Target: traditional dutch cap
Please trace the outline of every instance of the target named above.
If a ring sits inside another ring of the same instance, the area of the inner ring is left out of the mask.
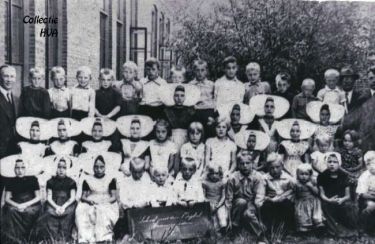
[[[93,168],[96,158],[101,155],[103,158],[105,162],[105,166],[106,170],[105,173],[109,175],[110,174],[117,175],[119,171],[122,161],[122,159],[121,154],[112,152],[100,152],[96,153],[83,153],[79,155],[78,160],[79,166],[78,166],[81,170],[87,174],[92,175],[94,174]]]
[[[340,153],[336,152],[327,152],[326,154],[325,152],[324,159],[327,164],[328,158],[332,156],[337,158],[339,164],[341,167],[342,161],[342,159]]]
[[[256,140],[255,150],[257,150],[262,151],[266,149],[270,142],[270,137],[265,133],[261,131],[253,130],[246,130],[242,132],[240,132],[241,134],[239,138],[238,136],[237,146],[238,146],[243,149],[247,149],[247,142],[249,137],[251,136],[255,136]]]
[[[232,110],[236,109],[240,111],[240,124],[248,124],[254,119],[255,115],[255,114],[249,105],[248,105],[241,103],[232,103],[228,104],[225,104],[218,107],[217,109],[219,113],[219,116],[224,117],[228,120],[230,121],[230,115],[232,111]]]
[[[160,92],[161,100],[165,106],[174,106],[175,104],[174,99],[174,95],[175,91],[185,91],[185,100],[183,104],[185,106],[193,106],[199,102],[201,97],[201,93],[198,87],[194,86],[195,85],[183,84],[166,84]]]
[[[18,155],[12,155],[5,157],[0,160],[0,175],[4,177],[16,177],[14,170],[15,166],[18,161],[22,161],[24,163],[25,167],[25,175],[34,176],[39,174],[43,171],[44,167],[43,161],[42,158],[38,157],[31,157],[29,156],[27,157],[20,154],[16,154]]]
[[[280,136],[285,139],[291,139],[290,132],[293,125],[299,125],[301,133],[300,135],[300,139],[303,140],[310,138],[314,133],[316,129],[316,125],[312,123],[305,120],[299,119],[284,119],[278,123],[276,128]]]
[[[345,107],[339,104],[326,103],[319,101],[312,101],[307,104],[306,108],[306,112],[313,122],[318,123],[320,123],[320,113],[322,106],[328,106],[328,108],[330,112],[330,118],[329,122],[334,124],[339,122],[343,117],[345,114]]]
[[[154,125],[155,123],[150,117],[142,115],[126,115],[128,116],[123,116],[118,118],[116,122],[117,128],[122,135],[129,138],[130,136],[130,131],[131,123],[134,122],[140,122],[141,130],[140,137],[144,137],[150,134],[153,130]]]
[[[103,136],[106,137],[110,136],[111,135],[115,132],[116,128],[116,122],[112,120],[100,118],[88,117],[89,118],[85,118],[80,121],[80,125],[86,135],[92,136],[92,130],[95,125],[99,125],[102,126],[103,130]]]
[[[67,130],[68,137],[71,137],[79,135],[82,131],[82,129],[80,124],[81,123],[76,120],[69,118],[57,118],[53,119],[48,122],[49,130],[52,135],[52,137],[58,137],[58,133],[57,130],[59,125],[65,125]]]
[[[35,126],[39,127],[40,131],[40,140],[42,141],[50,139],[52,137],[52,133],[50,133],[50,129],[48,126],[48,121],[44,119],[32,117],[21,117],[17,119],[16,123],[16,127],[17,133],[23,137],[23,138],[30,139],[30,129]]]
[[[286,99],[282,97],[273,95],[259,94],[260,95],[253,96],[250,100],[250,101],[249,105],[256,115],[261,117],[265,115],[264,107],[267,100],[273,100],[275,108],[274,114],[273,115],[275,119],[281,118],[283,116],[288,112],[290,105],[287,99]]]
[[[67,169],[67,173],[66,171],[67,176],[74,178],[77,178],[80,170],[78,162],[76,157],[71,156],[67,155],[52,155],[44,158],[45,164],[47,167],[47,173],[51,176],[57,175],[56,174],[56,170],[57,172],[58,165],[61,160],[65,161]]]

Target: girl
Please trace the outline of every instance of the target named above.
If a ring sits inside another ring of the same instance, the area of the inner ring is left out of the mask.
[[[297,231],[304,233],[308,232],[320,227],[323,227],[323,215],[321,207],[321,203],[319,197],[319,191],[316,183],[312,181],[312,176],[313,172],[312,167],[308,164],[300,164],[297,168],[297,183],[295,187],[295,214],[297,227]]]
[[[235,156],[237,148],[236,144],[228,138],[227,134],[230,129],[230,125],[226,119],[218,117],[215,122],[216,137],[210,138],[206,141],[206,162],[211,162],[218,165],[222,167],[225,178],[227,178],[231,172],[232,172],[236,169],[236,165]]]
[[[356,223],[354,203],[351,202],[350,197],[350,190],[348,182],[348,176],[340,170],[341,162],[341,157],[339,153],[335,152],[329,152],[325,157],[327,168],[323,173],[319,174],[317,181],[322,201],[322,207],[324,215],[327,220],[326,224],[331,234],[335,235],[337,237],[347,237],[356,235]]]
[[[122,163],[121,170],[126,176],[130,176],[130,161],[136,158],[140,158],[144,159],[146,165],[149,166],[150,162],[149,142],[141,139],[146,136],[152,131],[154,123],[151,118],[146,116],[131,115],[121,117],[117,120],[117,124],[121,134],[128,138],[126,139],[121,139],[122,149],[122,156],[123,160]]]
[[[309,148],[309,143],[306,139],[310,138],[315,130],[309,129],[314,126],[306,121],[301,120],[287,119],[289,120],[284,120],[279,124],[278,131],[280,135],[287,140],[282,141],[279,148],[279,154],[283,155],[284,159],[284,169],[290,174],[294,177],[296,176],[296,170],[298,166],[303,163],[309,163],[310,160],[308,152]],[[283,130],[288,130],[289,127],[289,135]]]
[[[1,241],[5,243],[28,243],[33,241],[33,238],[31,234],[41,210],[40,196],[38,180],[35,176],[26,176],[26,172],[27,164],[21,159],[17,159],[14,164],[14,177],[10,178],[6,181],[5,194],[5,203],[1,220],[1,234],[2,236]]]
[[[193,122],[189,125],[188,132],[188,139],[189,141],[187,143],[183,144],[180,150],[180,161],[181,161],[185,158],[194,158],[194,159],[197,163],[197,173],[195,173],[199,176],[202,176],[206,165],[205,160],[206,147],[204,143],[203,144],[204,134],[204,130],[203,125],[199,122]],[[175,171],[178,172],[180,168],[176,168]]]
[[[223,180],[223,171],[221,167],[216,165],[211,164],[207,166],[207,174],[206,178],[203,182],[202,185],[206,201],[210,202],[211,211],[214,215],[214,221],[215,225],[219,228],[221,232],[224,232],[225,228],[227,225],[227,213],[226,208],[224,204],[225,198],[225,184]]]
[[[325,154],[330,151],[332,150],[332,139],[329,135],[325,134],[323,134],[316,137],[315,141],[316,147],[317,145],[318,150],[313,152],[310,156],[311,158],[312,168],[318,173],[323,173],[327,168],[327,166],[325,162]]]
[[[56,66],[51,69],[50,75],[52,82],[53,80],[54,87],[49,89],[48,90],[52,106],[51,114],[51,118],[70,117],[71,113],[71,91],[67,88],[65,71],[61,66]]]
[[[72,89],[72,118],[79,120],[86,117],[93,117],[96,111],[95,108],[95,91],[89,85],[92,78],[92,73],[90,68],[86,66],[80,66],[77,71],[76,76],[78,83],[78,85]]]
[[[185,82],[185,78],[186,70],[184,67],[180,66],[176,66],[171,69],[171,83],[183,83]]]
[[[94,161],[93,166],[93,175],[86,176],[83,182],[82,189],[82,195],[81,200],[78,204],[76,210],[76,218],[75,220],[78,232],[78,242],[80,243],[87,242],[85,243],[98,242],[111,242],[113,238],[113,228],[119,216],[119,211],[116,198],[116,182],[114,177],[106,173],[106,165],[103,156],[99,155]]]
[[[109,140],[105,140],[104,137],[107,138],[115,132],[116,128],[116,123],[111,120],[105,120],[98,118],[86,118],[81,121],[81,125],[85,134],[92,136],[92,140],[88,141],[84,141],[82,144],[82,152],[95,153],[108,151],[113,143]]]
[[[171,130],[170,125],[166,120],[161,119],[156,122],[154,127],[155,135],[155,139],[151,140],[149,147],[151,157],[150,168],[154,166],[165,168],[169,168],[168,169],[171,175],[178,174],[174,171],[175,165],[175,155],[177,152],[177,146],[169,139],[171,135]]]
[[[58,241],[71,242],[72,232],[75,216],[75,206],[76,208],[75,200],[77,187],[75,181],[67,175],[68,166],[68,162],[63,156],[57,160],[57,169],[54,174],[57,174],[47,181],[47,202],[44,215],[39,219],[40,229],[43,233],[42,236],[44,241],[49,239],[47,238],[53,238],[54,241]]]

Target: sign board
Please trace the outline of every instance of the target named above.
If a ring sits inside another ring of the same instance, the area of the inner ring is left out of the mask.
[[[165,241],[196,238],[209,236],[213,227],[210,212],[210,207],[208,203],[198,203],[191,207],[173,206],[155,208],[129,209],[127,212],[127,216],[130,235],[139,240],[146,240]]]

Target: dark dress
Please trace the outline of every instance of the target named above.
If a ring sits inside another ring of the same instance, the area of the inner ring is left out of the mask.
[[[28,243],[36,238],[32,233],[33,229],[40,214],[41,207],[41,203],[39,202],[27,208],[24,212],[20,212],[14,207],[6,203],[3,209],[3,215],[1,221],[1,244],[12,243]],[[6,190],[12,193],[12,200],[18,203],[23,203],[31,200],[35,198],[35,191],[40,190],[37,178],[34,176],[25,176],[23,177],[17,177],[11,178],[7,181]]]
[[[23,89],[21,94],[20,101],[20,112],[21,116],[25,116],[38,117],[42,118],[49,119],[51,115],[51,103],[49,94],[47,90],[41,87],[35,88],[28,86]]]
[[[338,237],[345,237],[352,236],[356,234],[356,227],[358,222],[355,216],[356,210],[355,206],[353,202],[349,200],[340,205],[336,204],[329,203],[325,201],[322,201],[322,207],[324,215],[327,221],[326,225],[328,228],[330,233]],[[345,188],[349,186],[349,180],[347,175],[341,171],[338,171],[338,175],[337,178],[332,178],[330,170],[326,170],[318,176],[317,181],[319,187],[323,187],[325,194],[329,199],[335,195],[341,198],[345,196]]]
[[[70,205],[66,208],[65,213],[61,216],[57,215],[54,208],[47,202],[44,214],[39,218],[38,225],[39,229],[38,233],[39,237],[43,240],[47,240],[53,236],[53,240],[63,240],[66,242],[71,240],[72,230],[74,225],[75,217],[75,210],[76,204],[74,203]],[[55,176],[47,181],[47,191],[50,190],[52,191],[52,198],[57,205],[60,206],[64,205],[70,198],[70,193],[72,189],[77,190],[77,187],[75,181],[69,177],[59,178]]]
[[[107,115],[108,114],[117,106],[121,106],[122,100],[121,95],[111,87],[106,89],[102,87],[100,89],[96,91],[95,102],[95,106],[99,113],[103,115]],[[115,119],[119,116],[115,115],[112,119]]]

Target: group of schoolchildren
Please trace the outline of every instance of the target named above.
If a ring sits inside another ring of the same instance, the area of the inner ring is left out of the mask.
[[[291,79],[288,73],[279,73],[275,79],[277,91],[273,92],[270,83],[261,80],[261,67],[253,61],[246,66],[246,75],[249,81],[245,84],[237,78],[238,63],[234,57],[227,57],[223,63],[225,75],[214,82],[208,80],[208,64],[202,60],[195,60],[193,67],[195,79],[186,83],[184,68],[172,69],[171,82],[167,82],[159,76],[160,64],[155,58],[145,62],[145,78],[137,80],[137,64],[127,61],[123,67],[123,81],[115,81],[112,69],[102,69],[99,76],[100,88],[96,91],[89,86],[93,76],[89,67],[80,67],[77,72],[78,85],[72,88],[66,87],[66,75],[63,67],[53,67],[49,75],[55,86],[47,90],[41,87],[44,71],[34,67],[30,72],[31,86],[23,89],[21,97],[21,117],[17,122],[17,131],[22,139],[18,144],[18,153],[1,160],[13,162],[14,175],[6,174],[5,203],[2,212],[2,226],[7,234],[3,239],[4,243],[11,243],[34,235],[45,240],[50,236],[70,241],[73,237],[81,243],[107,241],[123,237],[127,210],[132,208],[159,207],[174,205],[191,206],[199,202],[209,202],[215,227],[220,235],[234,235],[244,228],[255,234],[259,243],[264,243],[269,236],[278,231],[284,235],[288,233],[329,233],[337,237],[355,236],[362,232],[375,233],[375,151],[362,152],[359,135],[355,130],[340,131],[340,122],[351,110],[350,101],[354,99],[353,92],[342,88],[347,83],[354,83],[357,78],[351,68],[345,67],[340,72],[329,68],[324,75],[326,86],[315,95],[315,80],[308,78],[303,80],[300,94],[291,90]],[[45,197],[41,197],[41,179],[35,176],[46,170],[30,170],[37,162],[26,162],[30,155],[51,159],[47,166],[52,169],[52,177],[46,180]],[[373,97],[373,89],[369,98],[361,97],[357,104]],[[46,202],[42,210],[41,198]]]

